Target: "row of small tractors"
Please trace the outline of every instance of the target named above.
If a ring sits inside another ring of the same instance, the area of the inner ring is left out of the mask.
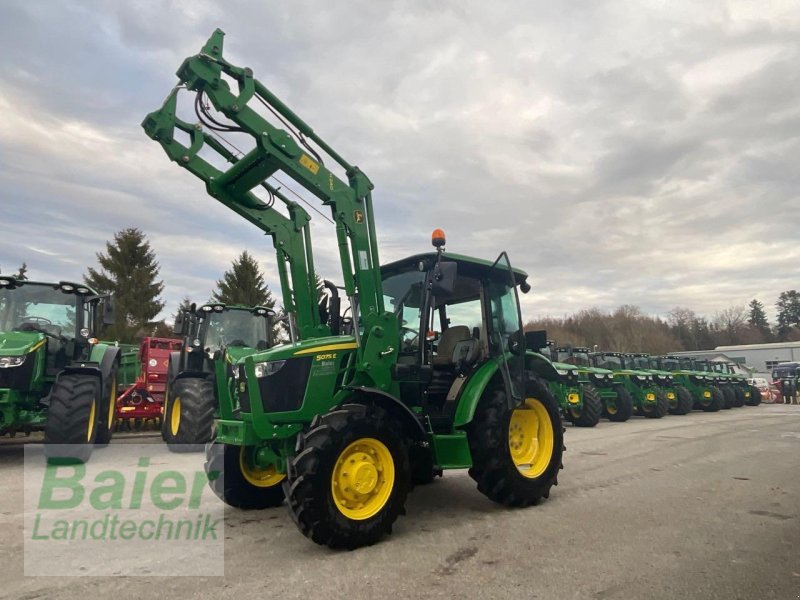
[[[65,282],[49,284],[0,277],[0,403],[4,432],[44,427],[46,452],[51,459],[88,459],[92,447],[109,443],[116,415],[148,417],[163,389],[162,435],[172,451],[205,449],[205,467],[212,490],[226,503],[244,510],[286,505],[300,532],[318,544],[348,548],[372,544],[390,532],[414,485],[429,483],[446,469],[467,469],[479,492],[495,502],[516,508],[534,505],[549,497],[564,466],[563,416],[577,425],[593,425],[602,414],[621,422],[637,411],[646,417],[754,403],[753,392],[736,375],[682,360],[549,347],[544,332],[524,332],[519,296],[530,291],[527,272],[513,267],[504,250],[492,261],[445,251],[445,234],[437,228],[432,235],[433,249],[381,264],[371,180],[322,139],[248,69],[223,58],[224,33],[217,29],[198,53],[180,64],[177,83],[159,109],[147,115],[142,124],[146,135],[158,143],[172,161],[203,182],[209,195],[271,238],[284,310],[280,319],[268,308],[207,304],[182,311],[174,327],[181,341],[150,340],[139,350],[140,374],[116,399],[119,375],[125,348],[96,341],[102,324],[109,321],[111,300],[82,285]],[[342,285],[326,281],[320,301],[308,212],[285,194],[287,180],[331,212]],[[275,343],[272,334],[280,324],[288,334],[288,343]],[[47,450],[65,443],[72,451]],[[184,120],[193,109],[197,122]]]

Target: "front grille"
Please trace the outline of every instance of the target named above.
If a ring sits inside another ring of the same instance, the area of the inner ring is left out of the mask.
[[[8,388],[18,390],[25,390],[29,389],[33,369],[36,362],[36,357],[35,353],[30,353],[27,357],[24,363],[18,367],[0,368],[0,388]]]
[[[270,376],[259,379],[259,388],[263,409],[266,413],[298,410],[302,405],[312,363],[312,356],[288,359],[282,368]]]

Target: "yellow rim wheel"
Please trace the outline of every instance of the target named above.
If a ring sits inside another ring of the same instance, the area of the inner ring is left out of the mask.
[[[535,398],[527,398],[523,406],[513,410],[509,425],[509,446],[511,457],[517,469],[524,477],[533,478],[541,476],[547,468],[553,455],[555,437],[552,422],[546,408],[542,402]]]
[[[339,511],[346,517],[353,520],[366,520],[377,514],[387,504],[393,489],[395,477],[394,461],[390,451],[381,441],[373,438],[362,438],[348,445],[338,457],[331,479],[332,497]]]
[[[177,435],[179,430],[181,414],[181,406],[180,397],[175,397],[172,404],[172,408],[171,412],[170,421],[171,432],[173,436]]]
[[[109,402],[108,425],[109,430],[113,428],[115,417],[116,410],[117,392],[117,377],[115,372],[112,378],[111,384],[111,388],[109,396]]]
[[[92,441],[94,431],[96,414],[96,402],[93,398],[90,410],[87,431],[87,443]]]
[[[274,465],[264,468],[260,468],[250,463],[248,459],[248,449],[242,445],[240,452],[239,459],[240,471],[247,482],[257,487],[266,488],[272,487],[280,483],[287,475],[278,472]]]
[[[616,414],[617,413],[617,409],[615,405],[609,404],[606,407],[607,412],[612,415]]]

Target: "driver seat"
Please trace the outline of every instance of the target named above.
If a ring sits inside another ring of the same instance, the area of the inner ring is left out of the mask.
[[[444,330],[437,346],[437,353],[432,359],[432,366],[435,368],[450,367],[455,366],[454,353],[459,343],[472,340],[471,333],[469,327],[462,325],[457,325]]]

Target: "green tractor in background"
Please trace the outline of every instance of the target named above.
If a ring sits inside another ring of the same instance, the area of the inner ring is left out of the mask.
[[[722,409],[730,409],[737,406],[743,406],[744,402],[739,403],[735,389],[730,378],[721,374],[714,369],[712,363],[707,359],[698,359],[694,358],[694,368],[710,380],[716,388],[720,390],[723,398]]]
[[[66,459],[84,462],[90,458],[94,446],[106,446],[112,438],[116,405],[117,383],[120,348],[96,341],[103,326],[114,322],[111,298],[99,294],[84,284],[64,281],[53,283],[19,280],[9,276],[0,276],[0,434],[12,434],[44,430],[45,453],[50,460]]]
[[[584,385],[590,385],[599,397],[600,401],[601,415],[613,422],[623,422],[628,420],[633,413],[633,400],[621,381],[610,370],[593,367],[590,355],[590,349],[583,347],[562,346],[556,348],[554,355],[559,363],[572,366],[577,370],[579,379]]]
[[[198,308],[194,305],[179,312],[173,332],[184,337],[184,351],[170,353],[162,429],[162,437],[172,452],[202,451],[207,443],[213,440],[215,418],[221,405],[228,405],[230,395],[237,392],[232,389],[233,379],[239,372],[231,367],[246,356],[266,350],[273,345],[274,311],[266,307],[231,306],[220,303],[211,303]]]
[[[697,369],[693,359],[685,356],[668,355],[654,358],[659,369],[672,373],[675,383],[688,390],[692,396],[693,404],[693,409],[698,409],[707,412],[715,412],[720,410],[725,402],[722,392],[716,385],[716,379]]]
[[[652,374],[655,381],[666,395],[669,403],[669,413],[675,415],[684,415],[690,413],[693,408],[693,400],[690,391],[678,383],[671,372],[659,369],[658,360],[646,353],[631,353],[626,356],[626,362],[629,360],[632,367]]]
[[[746,376],[736,371],[732,363],[721,361],[711,361],[711,368],[722,377],[727,379],[735,394],[736,398],[735,407],[750,406],[755,406],[761,403],[761,395],[759,389],[748,383]]]
[[[557,349],[553,340],[547,340],[547,346],[540,349],[540,353],[551,361],[557,372],[559,379],[548,381],[550,390],[560,407],[565,418],[574,425],[578,427],[593,427],[598,423],[603,411],[603,404],[598,392],[588,380],[581,378],[580,370],[577,366],[559,361]]]
[[[635,413],[648,418],[661,418],[667,414],[669,409],[669,402],[663,390],[656,385],[654,376],[648,372],[635,369],[626,362],[626,354],[618,352],[596,352],[591,354],[594,366],[612,371],[616,380],[621,384],[621,388],[630,396]]]

